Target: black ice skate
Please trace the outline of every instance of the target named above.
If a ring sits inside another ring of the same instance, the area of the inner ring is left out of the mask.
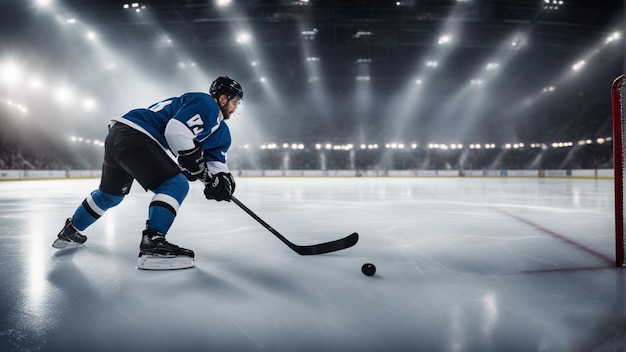
[[[53,242],[52,247],[59,249],[67,247],[69,244],[73,242],[81,244],[87,240],[87,237],[81,234],[72,224],[72,218],[67,218],[65,225],[58,235],[58,238]]]
[[[193,251],[170,243],[166,240],[164,235],[154,230],[148,229],[143,231],[142,239],[140,246],[139,258],[137,264],[137,268],[151,270],[165,270],[190,268],[195,265]]]

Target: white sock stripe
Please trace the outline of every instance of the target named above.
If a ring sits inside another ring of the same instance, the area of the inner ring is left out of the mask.
[[[174,198],[166,194],[160,193],[154,195],[151,202],[159,201],[170,205],[177,213],[180,205],[177,200]]]
[[[105,210],[102,209],[96,204],[91,195],[89,195],[86,199],[89,206],[94,212],[101,216],[104,215],[105,211]]]

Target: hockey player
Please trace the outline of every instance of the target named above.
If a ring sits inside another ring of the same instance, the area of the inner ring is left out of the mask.
[[[188,93],[161,101],[145,109],[135,109],[118,118],[113,118],[105,143],[103,168],[99,187],[89,195],[68,219],[53,244],[53,248],[65,248],[70,242],[83,243],[88,239],[81,232],[95,222],[109,209],[119,204],[130,191],[131,185],[134,179],[145,189],[154,192],[149,208],[146,227],[142,234],[137,267],[141,269],[178,269],[194,267],[194,251],[167,242],[166,236],[189,189],[189,181],[201,180],[205,185],[204,192],[207,199],[228,202],[235,189],[235,182],[226,164],[226,155],[231,143],[230,130],[225,122],[234,114],[243,98],[243,91],[239,83],[226,76],[220,76],[212,83],[208,93]],[[175,156],[178,164],[168,155],[167,150]]]

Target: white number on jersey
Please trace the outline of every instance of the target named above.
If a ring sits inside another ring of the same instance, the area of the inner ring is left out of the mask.
[[[196,136],[204,131],[203,127],[204,123],[201,118],[202,117],[198,114],[197,114],[193,116],[193,117],[186,121],[187,126],[189,127]]]
[[[155,104],[148,109],[152,111],[154,112],[158,112],[161,111],[164,107],[171,104],[172,102],[172,100],[166,100],[168,101],[163,101]]]

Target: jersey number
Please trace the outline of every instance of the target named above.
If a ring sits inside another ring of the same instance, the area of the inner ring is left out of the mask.
[[[201,118],[201,117],[198,113],[191,118],[186,121],[187,126],[189,127],[196,136],[204,131],[204,123]]]
[[[171,104],[172,102],[172,100],[166,100],[168,101],[163,101],[155,104],[148,109],[152,111],[154,112],[158,112],[161,111],[164,107]]]

